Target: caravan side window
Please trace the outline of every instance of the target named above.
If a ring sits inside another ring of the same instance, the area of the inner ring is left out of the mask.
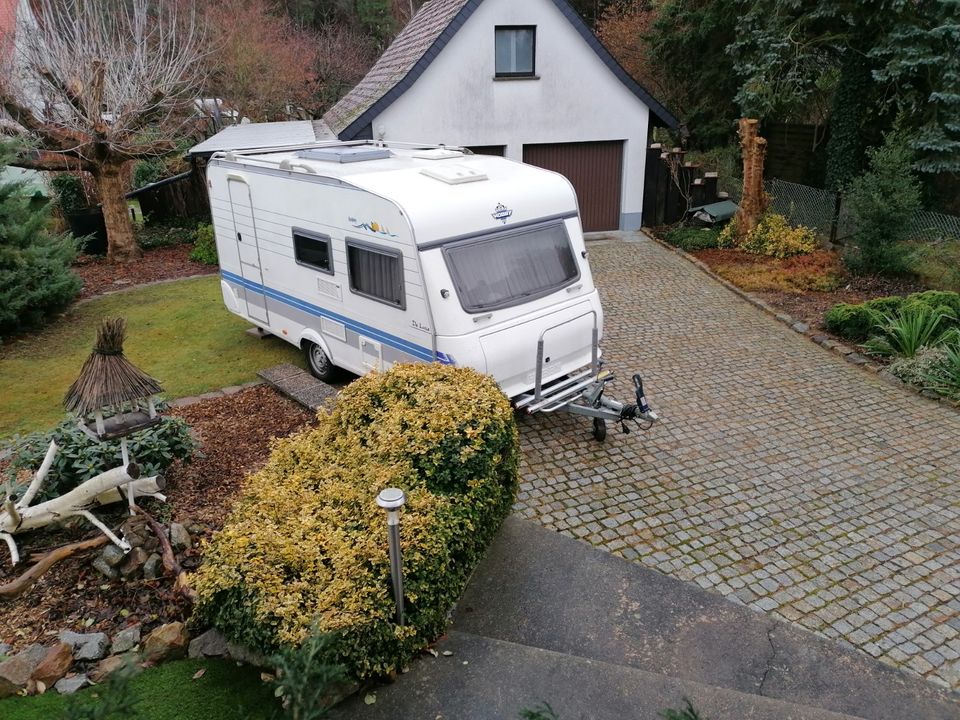
[[[403,275],[402,252],[367,244],[348,239],[346,243],[347,249],[350,290],[356,294],[376,300],[401,309],[406,309]]]
[[[301,229],[293,228],[293,239],[295,258],[297,263],[325,273],[333,275],[334,271],[332,255],[331,237]]]

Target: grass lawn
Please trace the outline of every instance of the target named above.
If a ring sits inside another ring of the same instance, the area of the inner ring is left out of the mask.
[[[163,383],[168,398],[178,398],[255,380],[257,371],[278,363],[291,362],[303,366],[302,355],[296,348],[276,338],[260,340],[243,332],[250,325],[227,311],[222,301],[218,276],[155,285],[102,297],[69,309],[63,318],[39,332],[27,335],[0,347],[0,438],[53,426],[63,415],[61,400],[93,347],[97,327],[103,317],[124,316],[127,320],[126,355],[140,368]]]
[[[248,666],[237,667],[236,663],[219,660],[183,660],[164,664],[145,671],[131,680],[131,687],[138,701],[136,714],[126,716],[131,720],[265,720],[275,716],[280,707],[271,686],[261,681],[258,670]],[[5,720],[54,720],[64,717],[68,699],[53,691],[40,696],[12,698],[0,701],[0,716]],[[89,694],[98,692],[97,688],[89,688],[79,692],[76,697],[89,700]],[[199,669],[205,670],[200,678],[192,679]]]

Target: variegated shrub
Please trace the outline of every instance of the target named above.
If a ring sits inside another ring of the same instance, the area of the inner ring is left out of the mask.
[[[401,365],[385,373],[370,374],[345,388],[330,413],[322,413],[317,427],[276,443],[266,467],[248,478],[228,521],[205,550],[203,564],[192,580],[198,594],[197,620],[217,626],[228,638],[265,653],[301,643],[313,629],[335,635],[333,661],[343,664],[358,679],[391,673],[445,630],[448,614],[513,501],[517,487],[518,439],[511,405],[492,380],[472,370],[434,365]],[[379,491],[387,487],[402,487],[409,497],[401,518],[407,626],[395,626],[384,513],[374,502]]]

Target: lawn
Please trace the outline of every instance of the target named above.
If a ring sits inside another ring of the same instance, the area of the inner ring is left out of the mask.
[[[149,286],[99,298],[73,307],[60,319],[43,331],[24,336],[0,347],[0,438],[53,426],[63,415],[61,400],[91,350],[97,327],[103,317],[124,316],[127,320],[128,336],[125,352],[132,361],[163,384],[168,398],[178,398],[255,380],[258,370],[283,362],[303,363],[298,349],[276,338],[261,340],[244,333],[249,324],[224,309],[218,276]]]
[[[279,707],[271,686],[263,682],[259,676],[260,671],[249,666],[238,667],[236,663],[218,660],[186,660],[168,663],[145,671],[131,680],[131,688],[138,701],[135,714],[126,716],[131,720],[264,720],[276,717]],[[68,699],[52,691],[40,696],[12,698],[0,701],[0,716],[5,720],[53,720],[64,717]],[[92,687],[76,694],[78,700],[90,700],[89,695],[98,691]],[[202,668],[203,674],[198,678],[193,678]]]

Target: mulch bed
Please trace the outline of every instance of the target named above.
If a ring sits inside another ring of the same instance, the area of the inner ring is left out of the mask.
[[[856,304],[875,298],[894,295],[906,295],[928,289],[922,285],[909,279],[894,279],[876,276],[850,276],[841,270],[836,270],[844,276],[839,287],[832,291],[803,290],[792,288],[788,290],[760,290],[750,287],[732,277],[727,278],[777,309],[814,328],[823,329],[823,315],[836,303]],[[786,275],[796,273],[798,281],[805,272],[807,282],[819,269],[816,264],[803,260],[809,256],[783,261],[778,261],[751,255],[737,250],[709,249],[691,253],[722,276],[728,277],[729,273],[723,272],[723,266],[736,268],[743,271],[742,277],[748,281],[753,270],[762,273],[771,266],[782,266]]]
[[[174,466],[167,474],[167,504],[147,499],[142,505],[161,521],[173,520],[187,524],[197,523],[213,529],[221,528],[244,477],[262,466],[269,456],[272,438],[286,436],[314,421],[313,414],[261,385],[231,396],[206,401],[171,412],[188,420],[201,442],[201,451],[191,464]],[[48,642],[62,630],[114,633],[133,622],[143,622],[145,632],[159,624],[188,618],[191,606],[172,590],[173,578],[127,582],[108,580],[88,564],[98,550],[64,560],[45,574],[36,584],[19,597],[0,601],[0,642],[10,643],[17,649],[34,642]],[[39,531],[18,538],[23,563],[15,569],[10,566],[5,546],[0,542],[0,585],[13,580],[28,568],[29,555],[98,535],[84,520],[58,531]],[[96,513],[105,523],[116,529],[125,518],[122,506]],[[195,569],[200,563],[200,549],[195,547],[181,560],[185,570]]]
[[[83,299],[93,297],[132,286],[162,280],[169,280],[204,274],[212,274],[217,272],[217,267],[196,262],[188,259],[193,245],[181,244],[144,251],[142,259],[130,264],[115,264],[102,257],[81,255],[72,269],[83,279],[83,287],[78,298]]]

